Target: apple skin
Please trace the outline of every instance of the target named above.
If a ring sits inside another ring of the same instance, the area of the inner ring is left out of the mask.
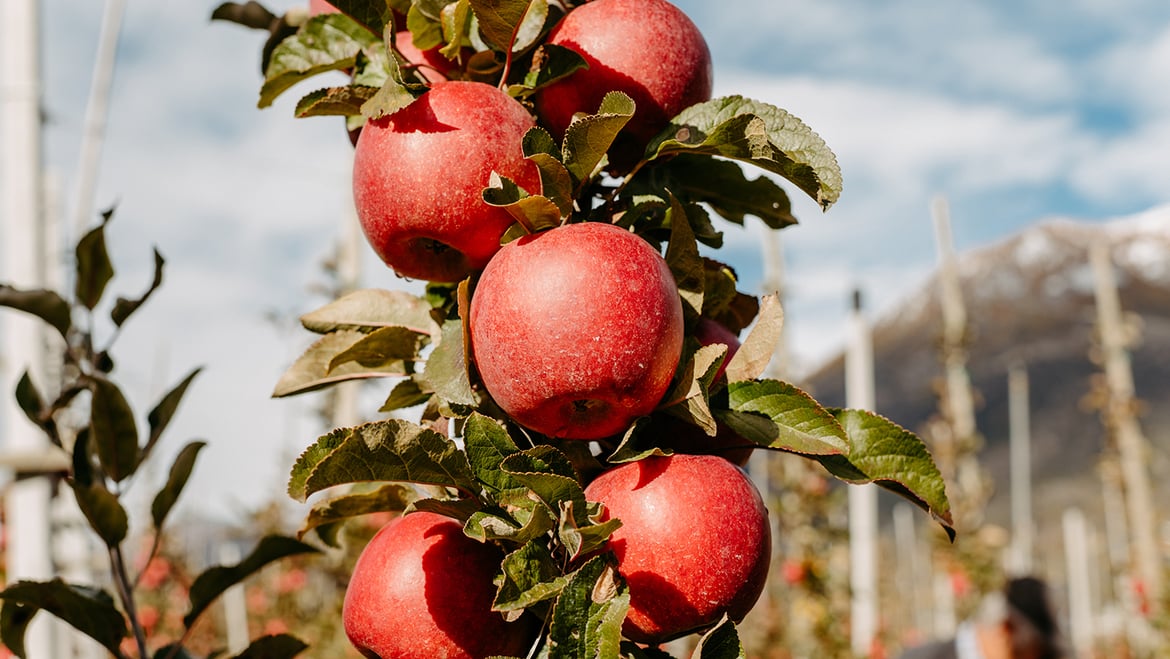
[[[739,623],[760,597],[767,578],[771,555],[771,537],[767,510],[757,489],[741,470],[720,457],[708,455],[654,456],[613,468],[593,480],[585,489],[587,499],[605,504],[607,518],[619,518],[622,523],[605,545],[615,553],[620,573],[627,579],[631,606],[623,626],[623,634],[632,641],[654,645],[710,626],[726,615]]]
[[[536,195],[541,189],[537,167],[523,157],[522,138],[535,119],[516,101],[493,86],[477,82],[449,81],[437,83],[407,106],[391,115],[365,123],[355,149],[353,171],[353,190],[356,210],[365,235],[375,253],[401,277],[453,283],[484,267],[498,249],[501,236],[515,221],[505,209],[489,206],[481,196],[494,170]]]
[[[594,0],[571,10],[550,33],[547,42],[572,49],[581,55],[590,66],[539,90],[534,98],[537,114],[556,138],[561,138],[576,112],[595,113],[606,93],[619,90],[630,96],[637,106],[634,114],[609,151],[611,163],[616,169],[627,170],[640,159],[649,141],[667,126],[670,119],[689,106],[711,98],[713,73],[710,51],[699,29],[681,10],[665,0]]]
[[[495,655],[524,656],[536,634],[536,620],[527,615],[510,624],[490,608],[496,592],[493,580],[504,554],[494,545],[480,543],[464,535],[461,523],[431,512],[417,512],[393,519],[375,534],[357,560],[343,602],[343,625],[348,638],[363,656],[375,659],[479,659]]]
[[[505,245],[484,270],[472,294],[469,316],[472,353],[484,386],[501,408],[523,426],[546,435],[569,439],[601,439],[624,431],[636,418],[652,412],[669,386],[681,354],[683,331],[682,306],[673,276],[661,255],[642,238],[612,224],[589,222],[566,225],[519,239]]]
[[[669,438],[663,443],[677,453],[717,455],[740,467],[745,466],[750,458],[756,445],[742,437],[724,424],[718,422],[716,436],[709,436],[699,427],[672,416],[663,414],[661,419],[655,419],[663,436]],[[723,377],[728,364],[741,345],[737,336],[723,325],[706,317],[701,317],[691,332],[702,346],[721,344],[728,346],[723,362],[716,372],[715,381]]]

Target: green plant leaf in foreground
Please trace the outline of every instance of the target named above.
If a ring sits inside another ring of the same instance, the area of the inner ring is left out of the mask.
[[[112,210],[107,210],[103,215],[103,222],[85,234],[78,242],[75,249],[76,269],[75,293],[77,302],[92,310],[101,299],[107,285],[115,273],[107,251],[104,230],[106,225],[112,216]]]
[[[783,311],[777,294],[769,294],[761,300],[756,322],[736,353],[728,362],[725,373],[730,382],[752,380],[761,377],[767,368],[779,343],[784,317]]]
[[[796,117],[775,106],[739,96],[727,96],[694,105],[681,112],[661,134],[652,141],[647,150],[648,158],[655,159],[672,154],[687,153],[726,157],[747,162],[786,178],[826,209],[838,200],[842,187],[842,177],[836,157],[820,137]]]
[[[262,538],[254,549],[243,561],[233,566],[214,566],[201,573],[191,585],[189,593],[191,606],[184,618],[184,625],[190,629],[202,612],[230,587],[241,582],[270,563],[294,555],[319,552],[316,548],[291,538],[277,535],[270,535]]]
[[[290,634],[276,634],[261,637],[256,639],[241,653],[233,656],[232,659],[292,659],[307,649],[309,645]]]
[[[71,310],[69,305],[60,295],[53,291],[41,289],[33,290],[23,290],[12,287],[6,284],[0,284],[0,306],[6,307],[31,314],[38,317],[58,331],[64,338],[71,327]]]
[[[5,614],[0,615],[6,622],[13,619],[13,614],[8,613],[10,607],[16,606],[46,611],[98,642],[116,657],[123,657],[120,648],[121,641],[128,633],[127,621],[116,607],[112,597],[103,590],[66,583],[59,579],[46,582],[18,581],[0,592],[0,596],[4,601]],[[15,651],[18,647],[6,635],[3,642]],[[19,646],[23,651],[23,633],[20,633]],[[23,618],[27,610],[15,617]]]
[[[471,387],[464,347],[462,320],[447,320],[442,327],[442,338],[427,358],[424,371],[416,377],[420,384],[437,394],[441,398],[449,403],[461,405],[473,406],[478,402]]]
[[[620,655],[621,627],[629,607],[629,594],[625,581],[618,571],[611,554],[603,554],[590,560],[570,576],[555,602],[548,637],[549,657],[596,657],[600,659],[617,659]]]
[[[151,509],[152,521],[156,530],[161,529],[166,518],[185,486],[192,472],[196,458],[200,450],[206,446],[206,442],[200,441],[195,441],[187,444],[179,453],[172,464],[166,484],[158,492],[152,502]]]
[[[791,202],[785,190],[769,177],[763,175],[750,180],[746,175],[745,168],[737,163],[700,155],[678,154],[671,159],[655,163],[655,167],[643,171],[652,172],[655,178],[661,177],[672,192],[680,198],[692,202],[704,202],[723,218],[742,226],[746,216],[751,215],[761,219],[769,228],[780,229],[798,222],[792,214]]]
[[[379,481],[410,482],[456,488],[474,496],[479,489],[465,455],[451,440],[428,428],[400,419],[390,419],[347,428],[339,428],[323,436],[302,454],[293,467],[289,484],[289,495],[303,503],[310,495],[327,488],[347,483]]]
[[[118,297],[111,312],[111,318],[115,325],[120,327],[135,312],[142,306],[155,290],[161,286],[163,277],[163,269],[165,261],[160,252],[156,248],[153,253],[154,257],[154,272],[152,281],[148,288],[140,297],[133,299]]]
[[[848,482],[873,482],[910,500],[931,514],[953,540],[955,533],[944,481],[927,448],[917,435],[872,412],[852,409],[835,409],[830,411],[839,420],[849,439],[850,447],[847,464],[836,458],[821,461],[831,473]]]
[[[91,382],[90,439],[99,458],[103,469],[108,477],[119,482],[133,473],[139,463],[138,432],[132,409],[118,386],[106,378],[92,377]]]
[[[553,558],[544,544],[534,539],[506,556],[501,565],[502,574],[498,579],[498,590],[493,605],[493,610],[505,612],[519,611],[535,604],[558,596],[568,581],[568,577],[561,575]]]

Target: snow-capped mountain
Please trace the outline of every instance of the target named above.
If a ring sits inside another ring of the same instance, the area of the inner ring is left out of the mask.
[[[1163,206],[1132,216],[1094,223],[1060,219],[1045,220],[1001,242],[961,254],[958,264],[969,323],[969,372],[978,396],[978,426],[987,443],[982,457],[1000,491],[1007,491],[1007,369],[1014,364],[1024,364],[1029,374],[1034,471],[1039,484],[1037,506],[1055,512],[1067,505],[1096,506],[1101,489],[1094,468],[1105,446],[1105,432],[1096,411],[1087,402],[1100,365],[1094,362],[1095,321],[1094,280],[1088,257],[1091,243],[1108,243],[1121,299],[1133,337],[1131,357],[1137,395],[1142,402],[1142,427],[1154,447],[1150,463],[1163,500],[1170,500],[1170,206]],[[937,274],[918,291],[875,323],[874,332],[878,411],[910,429],[920,430],[937,409],[937,384],[943,373],[939,354],[941,323]],[[843,368],[840,356],[811,377],[807,385],[819,400],[831,405],[843,403]],[[993,500],[993,513],[1004,503]]]

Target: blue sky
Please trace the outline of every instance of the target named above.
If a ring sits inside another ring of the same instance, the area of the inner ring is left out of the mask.
[[[862,1],[678,0],[708,38],[715,62],[716,94],[744,94],[790,110],[819,132],[839,156],[846,184],[841,201],[826,214],[792,192],[801,224],[782,232],[789,272],[788,327],[795,368],[810,369],[839,347],[849,290],[861,285],[877,315],[916,290],[936,262],[928,204],[937,193],[948,196],[960,250],[995,241],[1039,220],[1056,215],[1099,221],[1170,203],[1170,4],[1162,0],[1088,0],[1001,2]],[[98,208],[119,204],[109,241],[120,270],[114,291],[135,294],[147,284],[152,243],[168,257],[167,282],[125,331],[118,364],[138,408],[148,410],[158,395],[196,365],[205,365],[165,445],[174,453],[188,437],[209,438],[194,484],[209,494],[185,505],[224,514],[281,495],[289,463],[317,435],[308,398],[278,401],[267,398],[278,375],[310,340],[307,331],[265,319],[271,313],[290,319],[323,302],[306,290],[352,212],[349,186],[350,146],[334,118],[295,120],[290,116],[295,93],[266,110],[257,110],[259,33],[207,20],[215,2],[158,3],[128,0],[96,202]],[[42,3],[47,165],[60,180],[65,209],[72,210],[79,145],[102,4],[47,0]],[[739,268],[747,291],[758,292],[761,264],[759,223],[742,230],[728,226],[726,258]],[[367,286],[404,285],[366,254]],[[280,11],[293,3],[272,1],[267,6]],[[380,389],[365,408],[372,414]]]

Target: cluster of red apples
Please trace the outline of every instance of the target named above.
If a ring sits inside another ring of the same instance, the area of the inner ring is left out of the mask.
[[[655,151],[681,112],[712,100],[711,54],[697,26],[668,0],[597,0],[574,2],[431,2],[388,0],[385,43],[394,60],[387,88],[400,94],[390,111],[369,113],[354,141],[353,192],[359,220],[372,249],[399,277],[425,281],[433,318],[444,330],[420,373],[406,367],[411,386],[396,388],[384,410],[426,402],[420,427],[451,439],[486,417],[493,423],[489,451],[464,432],[474,487],[447,486],[438,497],[411,504],[368,543],[356,564],[342,614],[347,635],[364,656],[382,658],[576,657],[569,644],[588,641],[602,656],[661,657],[660,643],[741,621],[763,592],[773,543],[764,500],[743,469],[754,444],[720,423],[701,424],[678,410],[682,401],[718,396],[743,332],[761,308],[756,298],[737,292],[731,267],[698,255],[697,239],[717,248],[719,237],[682,192],[707,177],[703,157],[660,158]],[[416,433],[388,448],[405,463],[441,459],[415,441]],[[337,1],[347,15],[368,25],[368,3]],[[510,43],[501,43],[500,17],[515,7]],[[693,368],[697,350],[720,345],[707,367]],[[332,13],[334,7],[312,0],[313,15]],[[442,370],[441,359],[452,359],[460,368]],[[442,486],[442,479],[402,478]],[[577,584],[592,569],[587,589]]]

